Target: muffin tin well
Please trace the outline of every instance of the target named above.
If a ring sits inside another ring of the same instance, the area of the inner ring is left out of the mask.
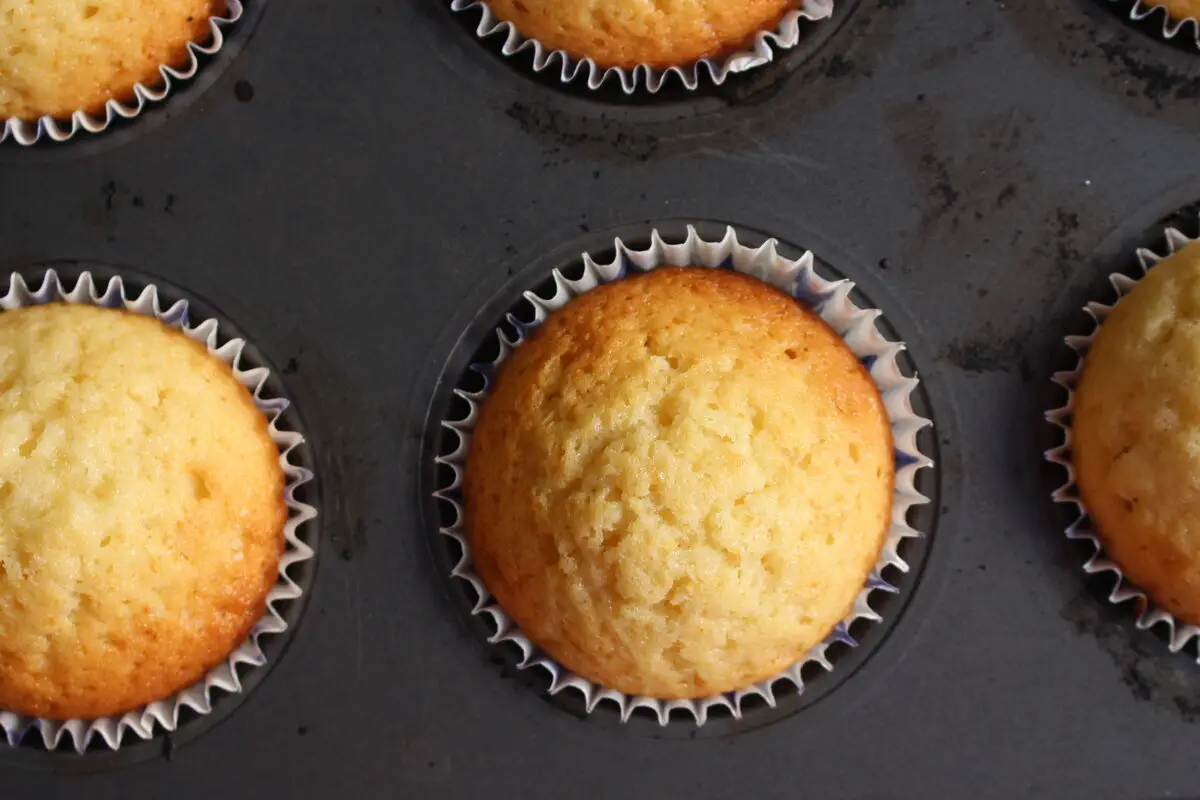
[[[1046,420],[1059,431],[1063,442],[1046,452],[1046,459],[1066,472],[1066,481],[1052,492],[1052,500],[1074,510],[1075,515],[1065,530],[1067,538],[1093,548],[1081,567],[1086,574],[1099,576],[1111,585],[1106,594],[1106,601],[1119,606],[1125,604],[1136,617],[1137,628],[1155,630],[1173,654],[1187,648],[1200,636],[1200,628],[1183,622],[1154,602],[1148,594],[1124,575],[1121,566],[1105,556],[1102,543],[1081,497],[1072,460],[1071,434],[1075,393],[1085,357],[1099,326],[1111,311],[1157,263],[1195,240],[1200,212],[1194,203],[1170,215],[1158,229],[1156,236],[1152,231],[1145,234],[1146,245],[1137,247],[1130,253],[1129,267],[1109,274],[1109,292],[1089,302],[1085,310],[1092,323],[1091,331],[1066,337],[1065,344],[1074,354],[1075,363],[1069,368],[1054,373],[1053,382],[1066,393],[1066,401],[1062,406],[1046,411]]]
[[[802,692],[790,679],[776,678],[766,694],[751,686],[748,692],[729,693],[727,701],[701,703],[699,714],[678,703],[656,708],[647,702],[615,701],[590,686],[585,693],[577,679],[566,679],[563,668],[545,660],[502,614],[479,610],[495,601],[479,596],[478,578],[463,560],[460,484],[465,424],[500,353],[500,337],[518,342],[529,330],[537,312],[527,292],[544,299],[562,295],[556,280],[579,280],[587,270],[580,256],[561,258],[558,253],[585,253],[594,264],[627,264],[630,251],[647,253],[666,242],[669,247],[686,242],[732,242],[740,257],[768,240],[761,232],[706,221],[665,220],[589,234],[566,243],[541,258],[482,307],[458,343],[439,376],[427,416],[421,486],[435,570],[453,584],[453,602],[487,646],[492,664],[553,706],[569,714],[615,730],[661,738],[727,735],[783,718],[819,700],[871,656],[883,642],[917,586],[935,539],[941,498],[936,459],[937,430],[933,424],[917,433],[917,451],[933,463],[914,472],[916,491],[929,500],[908,507],[906,517],[914,536],[898,540],[899,563],[882,568],[877,590],[861,596],[878,620],[857,615],[851,624],[831,634],[827,644],[801,661]],[[918,381],[911,396],[915,417],[929,419],[930,407],[923,385]],[[842,276],[817,257],[815,268],[821,279],[836,283]],[[915,372],[911,354],[901,350],[897,358],[901,373],[911,376]],[[875,323],[888,341],[903,341],[883,316]],[[858,308],[876,308],[857,289],[849,295]],[[912,463],[897,441],[898,469]],[[802,254],[804,249],[784,243],[780,253]],[[818,307],[830,299],[813,297]],[[621,241],[621,255],[614,247],[614,241]]]
[[[868,12],[862,0],[843,0],[834,4],[831,17],[817,21],[801,21],[799,43],[787,49],[775,48],[771,62],[727,77],[718,85],[701,68],[695,88],[687,88],[677,76],[667,75],[656,92],[647,92],[644,80],[639,80],[634,91],[625,92],[619,79],[611,78],[591,89],[584,73],[564,82],[558,61],[535,71],[532,47],[507,55],[502,52],[506,38],[502,31],[480,38],[477,34],[484,8],[464,0],[453,14],[439,14],[437,23],[446,30],[446,41],[437,43],[437,55],[453,70],[461,74],[486,93],[509,87],[512,94],[528,104],[544,101],[581,116],[639,123],[668,121],[706,115],[737,105],[755,102],[756,97],[773,94],[782,83],[822,62],[836,70],[839,59],[836,52],[826,48],[852,19]]]
[[[214,83],[251,38],[265,10],[267,0],[241,0],[235,7],[214,19],[213,26],[220,37],[188,46],[189,61],[180,67],[164,66],[169,78],[158,84],[136,86],[135,100],[128,102],[109,101],[103,112],[92,114],[78,112],[69,119],[40,119],[32,122],[0,118],[0,162],[9,150],[34,150],[21,154],[23,158],[46,156],[71,157],[100,151],[123,143],[177,115],[190,105]]]
[[[13,280],[4,300],[25,305],[47,302],[60,292],[72,302],[93,302],[110,309],[145,300],[163,320],[192,330],[215,321],[215,348],[220,349],[236,338],[244,341],[233,362],[241,375],[263,367],[270,370],[255,390],[256,404],[274,414],[272,428],[280,432],[276,446],[287,444],[289,534],[302,544],[289,543],[285,555],[287,584],[270,605],[264,620],[274,617],[284,626],[257,624],[253,647],[238,655],[232,674],[217,676],[219,664],[205,680],[207,687],[202,693],[192,686],[178,696],[189,696],[177,708],[141,712],[106,723],[103,730],[88,723],[72,723],[53,733],[44,720],[3,720],[22,725],[19,742],[0,748],[0,762],[32,767],[61,765],[71,758],[69,769],[90,770],[122,765],[158,755],[202,733],[233,711],[270,671],[285,650],[306,605],[319,554],[319,487],[301,417],[286,395],[278,373],[225,317],[205,302],[163,280],[132,269],[77,262],[60,262],[33,266],[11,273]],[[168,731],[161,720],[178,713],[178,722]],[[143,291],[152,285],[156,293],[150,301]]]

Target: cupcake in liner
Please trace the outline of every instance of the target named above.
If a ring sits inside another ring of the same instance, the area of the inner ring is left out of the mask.
[[[269,421],[268,432],[279,451],[279,461],[287,481],[284,494],[289,514],[284,528],[285,548],[279,562],[277,583],[268,591],[265,615],[255,624],[246,640],[197,683],[175,695],[117,716],[94,719],[53,720],[29,717],[0,709],[0,726],[10,746],[16,747],[35,730],[48,751],[68,743],[81,754],[98,735],[109,748],[118,750],[127,730],[144,741],[152,738],[157,726],[170,733],[178,727],[181,710],[186,707],[201,715],[211,713],[214,689],[233,694],[243,691],[238,668],[263,666],[267,660],[258,640],[264,635],[279,635],[289,627],[275,606],[299,598],[303,591],[287,574],[292,565],[314,558],[314,551],[299,537],[298,527],[317,516],[317,509],[296,499],[297,489],[313,479],[312,471],[289,463],[290,453],[305,440],[300,433],[278,429],[276,420],[291,405],[287,399],[266,397],[261,394],[270,371],[263,366],[244,370],[239,365],[246,341],[234,338],[220,345],[217,320],[210,319],[192,323],[187,300],[180,300],[163,310],[156,287],[150,284],[135,297],[129,296],[120,276],[98,285],[89,272],[83,272],[74,286],[69,288],[51,268],[37,289],[30,288],[18,273],[11,276],[8,291],[0,300],[3,311],[53,302],[78,303],[123,310],[155,318],[206,347],[211,355],[230,367],[235,378],[251,393],[254,404]]]
[[[1161,15],[1161,36],[1164,40],[1173,41],[1182,34],[1190,33],[1192,44],[1200,50],[1200,20],[1194,17],[1185,17],[1172,14],[1168,7],[1170,3],[1178,3],[1178,0],[1134,0],[1132,4],[1127,0],[1109,0],[1109,2],[1121,4],[1123,8],[1128,7],[1127,18],[1133,23],[1153,23],[1153,18],[1157,15]]]
[[[706,73],[715,85],[721,85],[729,76],[768,64],[773,60],[775,51],[794,48],[801,39],[803,23],[825,20],[833,14],[833,0],[801,0],[798,7],[785,13],[774,29],[759,31],[745,47],[718,57],[704,58],[689,64],[683,64],[662,69],[642,63],[631,69],[601,66],[589,58],[578,59],[561,50],[550,49],[537,40],[526,37],[511,23],[498,18],[484,0],[451,0],[450,7],[455,12],[478,10],[480,19],[474,31],[478,39],[503,37],[502,54],[508,58],[526,52],[532,52],[534,73],[557,72],[560,82],[566,86],[584,77],[588,90],[597,90],[610,79],[618,82],[623,93],[629,96],[642,87],[651,94],[657,93],[671,75],[677,77],[688,91],[695,90],[699,86],[702,73]]]
[[[1114,303],[1089,302],[1084,309],[1094,322],[1093,329],[1088,335],[1065,336],[1065,343],[1077,355],[1077,363],[1072,370],[1056,372],[1051,380],[1066,390],[1067,397],[1063,406],[1045,413],[1047,421],[1063,431],[1063,444],[1045,451],[1045,458],[1066,470],[1066,482],[1052,493],[1053,502],[1074,506],[1077,518],[1064,530],[1068,539],[1088,541],[1095,550],[1082,567],[1088,575],[1104,573],[1112,574],[1113,586],[1107,598],[1114,606],[1135,599],[1138,612],[1136,623],[1139,629],[1149,629],[1160,624],[1165,625],[1171,653],[1177,652],[1200,634],[1200,628],[1177,620],[1174,615],[1160,607],[1141,589],[1126,578],[1120,566],[1105,556],[1102,543],[1085,509],[1076,481],[1076,470],[1072,458],[1072,426],[1076,387],[1083,371],[1085,357],[1100,326],[1119,301],[1131,292],[1139,280],[1121,273],[1111,273],[1108,280],[1117,294]],[[1136,255],[1142,276],[1163,259],[1175,253],[1193,240],[1174,228],[1167,228],[1165,232],[1166,254],[1162,255],[1145,248],[1138,248]]]
[[[225,9],[221,14],[209,17],[210,36],[207,42],[195,41],[186,43],[186,59],[179,65],[163,64],[157,68],[161,79],[153,87],[139,81],[133,85],[131,99],[108,99],[100,111],[75,110],[67,120],[45,115],[37,119],[5,118],[0,133],[0,143],[11,140],[20,145],[34,145],[45,137],[54,142],[66,142],[81,131],[100,133],[106,130],[118,119],[133,119],[142,113],[149,104],[160,102],[165,99],[177,83],[193,79],[201,67],[201,58],[214,56],[225,45],[224,30],[242,18],[244,10],[241,0],[227,0]]]
[[[589,714],[604,700],[617,707],[622,722],[627,722],[636,708],[649,709],[664,726],[674,711],[681,710],[703,726],[711,709],[721,707],[740,719],[743,701],[754,696],[775,707],[774,685],[781,680],[803,693],[802,669],[812,661],[829,672],[834,668],[826,652],[837,642],[856,648],[858,643],[849,632],[857,620],[882,621],[870,602],[873,591],[898,592],[884,574],[889,567],[905,572],[910,568],[899,552],[903,540],[925,535],[908,524],[909,508],[929,501],[915,487],[918,471],[934,464],[918,447],[917,434],[932,423],[914,412],[910,399],[919,379],[902,374],[896,358],[905,345],[885,339],[874,324],[882,311],[860,308],[849,298],[854,285],[850,280],[827,281],[816,274],[811,252],[791,261],[778,254],[775,239],[755,248],[741,244],[731,227],[720,241],[704,241],[690,225],[685,242],[669,245],[654,229],[648,249],[638,251],[615,239],[615,258],[603,265],[584,253],[582,278],[572,281],[557,270],[553,271],[554,294],[547,298],[528,291],[523,296],[534,307],[534,320],[525,323],[508,313],[507,320],[517,332],[514,338],[497,328],[499,355],[491,363],[470,365],[484,378],[484,387],[475,393],[456,388],[454,392],[470,409],[464,418],[442,420],[441,426],[457,435],[457,446],[435,461],[448,467],[453,476],[448,485],[434,492],[434,496],[454,508],[453,520],[438,531],[456,542],[462,554],[450,575],[471,585],[477,598],[472,614],[489,618],[495,630],[490,643],[514,643],[523,654],[518,669],[540,668],[548,674],[550,695],[570,689],[581,694]],[[632,272],[642,272],[669,265],[731,269],[758,278],[814,310],[839,335],[862,362],[881,393],[891,424],[895,454],[895,484],[890,527],[876,564],[848,614],[823,641],[786,670],[766,680],[732,692],[694,700],[669,700],[623,694],[592,682],[554,662],[517,628],[512,619],[496,604],[476,572],[466,532],[461,490],[472,433],[495,372],[532,329],[574,298],[602,284],[617,281]]]

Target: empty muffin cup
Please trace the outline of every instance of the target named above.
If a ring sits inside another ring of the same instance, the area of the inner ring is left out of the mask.
[[[502,39],[501,52],[506,58],[529,52],[534,73],[555,75],[564,86],[578,83],[593,91],[608,82],[615,82],[627,96],[641,89],[655,95],[673,75],[686,90],[696,90],[706,74],[713,84],[720,85],[731,76],[771,63],[776,52],[793,48],[801,41],[804,26],[830,18],[834,0],[785,0],[753,4],[732,0],[730,7],[710,17],[704,16],[683,20],[673,29],[658,18],[638,21],[631,15],[622,15],[618,4],[610,15],[604,9],[598,17],[587,9],[574,9],[567,3],[541,8],[545,0],[496,0],[452,0],[449,7],[455,12],[479,12],[475,33],[478,39]],[[564,18],[543,22],[551,10]]]
[[[17,747],[29,736],[36,735],[47,750],[70,746],[82,754],[97,737],[112,751],[121,747],[127,731],[138,739],[149,740],[158,730],[172,732],[179,726],[181,712],[187,708],[201,716],[212,712],[215,692],[234,694],[244,691],[239,672],[268,663],[260,641],[265,636],[280,636],[289,626],[277,605],[298,600],[304,591],[288,574],[293,565],[313,559],[315,552],[301,538],[300,526],[318,516],[315,508],[297,498],[298,489],[312,480],[312,471],[293,463],[294,451],[304,443],[304,437],[297,432],[279,429],[279,418],[290,406],[288,399],[263,395],[270,372],[266,367],[242,367],[245,340],[236,338],[221,342],[216,319],[196,321],[189,318],[189,303],[182,299],[163,309],[158,289],[150,284],[135,295],[128,293],[120,276],[98,283],[89,272],[83,272],[73,286],[66,284],[52,269],[45,272],[39,286],[31,288],[19,274],[12,274],[6,295],[0,298],[0,315],[52,304],[67,304],[111,309],[104,314],[125,312],[159,321],[165,327],[181,333],[199,348],[186,350],[214,369],[214,375],[222,374],[221,365],[227,366],[234,380],[220,402],[234,403],[240,420],[254,421],[256,409],[265,420],[265,434],[254,443],[255,460],[267,465],[279,482],[282,497],[269,488],[263,489],[270,502],[270,524],[263,529],[280,530],[278,564],[273,554],[250,553],[246,544],[241,556],[215,555],[224,563],[237,564],[241,558],[271,571],[275,580],[265,595],[264,612],[256,622],[230,606],[228,616],[238,614],[235,624],[229,622],[229,631],[250,629],[248,635],[197,682],[174,694],[114,716],[86,719],[50,719],[26,715],[16,711],[0,709],[0,725],[9,746]],[[154,388],[141,371],[128,390],[130,396],[145,397],[146,408],[171,401],[163,396],[173,389],[160,390],[154,401]],[[87,342],[97,342],[96,347],[109,347],[93,337],[83,339],[84,348],[55,354],[55,359],[79,358],[84,366],[97,363],[87,352]],[[128,368],[128,361],[105,360],[104,381],[119,383]],[[58,387],[56,380],[69,380],[60,386],[71,392],[70,380],[89,382],[95,380],[86,373],[69,378],[40,377],[32,386]],[[217,475],[213,484],[196,483],[189,491],[198,498],[220,490],[229,482]],[[85,596],[78,599],[75,611],[85,619],[96,612],[98,600]],[[105,691],[104,679],[92,673],[88,675],[89,690]],[[106,341],[119,334],[116,327],[100,325]],[[97,640],[96,648],[121,647],[121,642]],[[80,491],[98,492],[97,497],[105,496],[103,487],[88,486]],[[271,575],[253,578],[256,585],[266,587]],[[246,603],[246,614],[257,614],[256,604]],[[22,679],[20,692],[35,687]],[[35,560],[31,569],[42,570],[46,566]],[[13,487],[6,485],[6,497],[13,496]],[[143,673],[135,666],[131,674],[135,677]],[[119,640],[125,627],[115,628]],[[11,563],[7,565],[9,573],[18,568]],[[184,477],[176,482],[186,489]],[[104,541],[97,541],[94,546],[104,548]],[[86,515],[82,524],[90,531]],[[30,591],[46,592],[45,588],[34,588]],[[41,447],[35,436],[33,448]],[[82,470],[91,476],[90,465]],[[123,549],[111,558],[122,557]],[[198,615],[193,624],[202,624]],[[52,326],[43,330],[63,330]],[[51,438],[48,431],[40,439]],[[204,476],[191,476],[201,482]],[[47,600],[51,607],[58,601]],[[137,317],[129,316],[131,325]],[[230,638],[242,635],[231,632]],[[201,668],[212,662],[206,659]]]
[[[827,651],[837,642],[858,646],[849,629],[860,620],[879,622],[882,618],[870,603],[874,591],[896,592],[884,573],[891,567],[906,573],[909,568],[899,551],[903,540],[924,535],[909,525],[909,508],[929,502],[916,488],[917,474],[934,463],[918,447],[917,434],[932,423],[914,412],[910,398],[919,381],[903,374],[896,358],[905,346],[885,338],[876,328],[879,310],[862,308],[849,298],[854,285],[848,280],[826,281],[816,273],[811,252],[793,260],[781,256],[773,239],[758,247],[744,246],[730,227],[720,241],[706,241],[689,225],[686,241],[670,245],[654,230],[647,250],[636,250],[616,239],[614,259],[603,264],[584,253],[582,276],[575,281],[554,270],[552,295],[524,294],[535,311],[531,322],[508,316],[516,335],[497,329],[499,354],[492,362],[470,366],[485,378],[481,391],[454,390],[467,405],[465,416],[440,422],[456,441],[448,454],[437,457],[436,462],[449,468],[452,478],[433,495],[453,507],[452,519],[439,530],[463,551],[451,574],[470,585],[477,599],[472,614],[490,619],[492,644],[513,643],[522,653],[519,669],[539,668],[548,674],[548,693],[578,692],[589,714],[604,702],[616,707],[623,723],[639,708],[648,710],[665,726],[673,711],[680,711],[700,726],[718,706],[740,719],[746,699],[756,696],[774,707],[776,685],[781,681],[803,691],[802,669],[811,663],[833,670]],[[747,276],[784,294],[770,293],[782,303],[789,298],[818,315],[828,333],[852,352],[851,364],[874,385],[884,410],[883,424],[890,427],[889,466],[895,466],[881,549],[872,552],[873,564],[849,611],[818,644],[773,677],[710,696],[673,699],[624,693],[600,684],[564,667],[534,643],[490,594],[478,569],[468,530],[462,487],[470,481],[468,456],[483,407],[496,383],[493,377],[550,315],[599,286],[641,280],[638,276],[665,267],[690,267],[732,270],[729,292],[738,293]]]

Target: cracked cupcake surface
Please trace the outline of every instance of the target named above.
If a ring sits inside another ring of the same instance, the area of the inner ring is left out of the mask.
[[[153,3],[123,0],[0,0],[0,117],[35,119],[45,115],[65,119],[78,110],[98,114],[108,100],[131,101],[135,84],[161,85],[160,66],[180,67],[188,62],[187,44],[191,42],[207,43],[210,33],[210,18],[225,12],[224,0],[157,0]]]
[[[727,270],[663,268],[590,290],[554,313],[502,365],[473,432],[464,478],[467,533],[478,573],[500,606],[547,655],[583,677],[626,694],[672,699],[701,697],[740,688],[779,673],[821,642],[848,613],[879,556],[890,521],[894,468],[889,419],[874,382],[839,336],[814,314],[763,282]]]
[[[267,595],[277,578],[287,515],[280,455],[269,435],[267,420],[229,369],[199,344],[150,317],[89,306],[57,303],[0,313],[0,709],[51,719],[89,719],[116,715],[171,696],[198,681],[241,643],[265,612]]]
[[[1076,392],[1072,432],[1072,456],[1082,501],[1109,558],[1152,599],[1184,621],[1200,625],[1200,244],[1191,244],[1150,269],[1104,319],[1089,348]]]
[[[616,0],[601,2],[594,0],[488,0],[488,6],[498,18],[514,25],[521,34],[553,50],[561,50],[577,59],[591,58],[601,68],[616,67],[630,69],[642,63],[660,69],[691,63],[744,47],[760,31],[773,29],[786,12],[799,6],[792,0]]]

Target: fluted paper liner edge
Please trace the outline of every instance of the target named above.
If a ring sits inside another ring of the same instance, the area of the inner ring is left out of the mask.
[[[274,605],[301,597],[302,589],[287,575],[292,565],[312,559],[315,553],[299,536],[298,527],[317,516],[317,509],[296,499],[297,489],[313,479],[312,471],[289,463],[290,453],[305,440],[302,434],[277,427],[279,416],[291,405],[287,399],[262,396],[270,372],[265,366],[244,370],[239,366],[246,340],[238,338],[219,344],[217,320],[208,319],[192,325],[187,300],[179,300],[163,310],[156,286],[148,285],[135,297],[129,297],[121,277],[113,277],[101,286],[85,271],[70,290],[53,269],[48,269],[39,288],[31,289],[21,275],[12,273],[7,294],[0,298],[0,309],[6,311],[58,301],[125,310],[155,318],[206,347],[209,353],[231,368],[234,377],[251,393],[254,404],[268,420],[268,432],[279,451],[279,460],[286,479],[284,494],[289,513],[284,530],[286,545],[279,564],[277,582],[268,593],[265,615],[255,624],[246,640],[200,681],[176,695],[121,715],[91,720],[52,720],[25,716],[0,709],[0,726],[10,746],[17,747],[26,736],[37,730],[46,749],[53,750],[69,742],[78,753],[84,752],[96,735],[112,750],[119,750],[127,730],[143,741],[151,738],[158,727],[169,732],[176,730],[181,710],[186,707],[202,715],[211,713],[214,689],[233,694],[243,691],[238,667],[261,667],[267,659],[259,643],[260,636],[281,634],[289,627]]]
[[[600,265],[583,253],[583,276],[573,282],[557,270],[553,271],[554,295],[548,298],[526,291],[524,296],[535,308],[535,320],[522,324],[510,313],[507,320],[519,332],[513,339],[497,328],[500,353],[492,363],[470,367],[485,376],[485,387],[478,392],[454,391],[470,408],[466,418],[442,421],[441,425],[457,435],[458,443],[453,451],[435,460],[451,469],[453,480],[433,494],[453,507],[453,521],[438,531],[461,547],[462,555],[450,574],[471,585],[478,599],[471,613],[490,618],[495,630],[490,643],[513,642],[523,654],[519,669],[539,667],[548,673],[550,695],[569,689],[581,693],[589,714],[603,701],[615,704],[624,723],[638,707],[651,710],[663,726],[674,711],[681,710],[703,726],[711,708],[721,706],[740,719],[744,699],[755,695],[775,707],[774,685],[782,680],[803,691],[802,669],[812,661],[830,672],[833,668],[826,651],[837,641],[855,648],[858,643],[849,632],[857,620],[882,621],[869,602],[875,591],[894,593],[898,591],[883,575],[889,567],[906,573],[910,567],[898,553],[902,540],[924,536],[908,524],[909,508],[930,502],[916,488],[917,472],[934,464],[918,447],[917,434],[932,422],[914,413],[910,399],[919,379],[903,375],[896,358],[905,345],[885,339],[874,324],[883,312],[859,307],[849,298],[854,285],[850,280],[827,281],[816,274],[811,252],[791,261],[778,254],[773,238],[755,249],[741,244],[731,227],[719,242],[704,241],[690,225],[684,243],[668,244],[653,230],[649,249],[637,252],[616,238],[614,261]],[[536,326],[575,297],[601,284],[621,279],[631,270],[646,271],[665,265],[729,268],[759,279],[783,291],[819,314],[842,338],[863,363],[879,389],[891,422],[895,453],[895,486],[890,528],[879,558],[850,612],[820,644],[783,672],[740,690],[695,700],[668,700],[623,694],[603,687],[567,670],[542,653],[492,599],[475,570],[464,526],[461,488],[471,436],[480,406],[489,389],[488,378]]]
[[[47,114],[36,119],[2,118],[4,126],[0,130],[0,144],[10,139],[23,146],[34,145],[44,137],[55,142],[66,142],[81,131],[94,134],[104,132],[118,119],[132,119],[138,116],[151,104],[163,101],[178,83],[193,79],[201,67],[200,56],[213,56],[225,45],[224,29],[238,22],[245,13],[241,0],[227,0],[227,6],[223,14],[209,17],[210,40],[207,44],[195,41],[186,43],[187,60],[180,66],[164,64],[158,67],[162,85],[157,87],[138,82],[132,87],[133,99],[129,101],[109,99],[98,113],[76,110],[65,120]]]
[[[1075,507],[1076,519],[1064,530],[1068,539],[1089,542],[1095,550],[1082,566],[1086,574],[1112,574],[1113,586],[1107,598],[1114,606],[1135,600],[1138,607],[1136,624],[1139,629],[1149,629],[1161,624],[1166,626],[1170,652],[1178,652],[1192,639],[1200,635],[1200,627],[1180,622],[1169,612],[1157,606],[1145,592],[1127,579],[1118,565],[1105,556],[1102,544],[1088,516],[1076,483],[1076,473],[1071,454],[1071,429],[1076,386],[1082,373],[1087,352],[1103,321],[1122,298],[1129,294],[1139,279],[1120,273],[1110,273],[1109,280],[1117,296],[1113,303],[1089,302],[1084,309],[1094,322],[1093,330],[1085,335],[1066,336],[1064,342],[1076,355],[1077,361],[1074,369],[1056,372],[1051,380],[1066,391],[1067,396],[1063,406],[1046,412],[1045,417],[1050,424],[1062,431],[1063,443],[1045,452],[1045,459],[1065,469],[1066,481],[1051,494],[1054,502]],[[1160,261],[1174,254],[1193,240],[1174,228],[1168,227],[1165,231],[1166,256],[1147,248],[1140,248],[1134,253],[1143,276]]]
[[[557,68],[559,81],[565,85],[584,77],[588,89],[595,90],[611,79],[617,81],[625,94],[631,95],[641,87],[652,94],[657,93],[671,75],[677,77],[688,91],[699,87],[702,73],[707,73],[714,84],[720,85],[730,76],[770,63],[776,51],[794,48],[801,40],[801,23],[827,19],[833,14],[833,0],[802,0],[798,7],[785,13],[774,29],[759,31],[748,46],[718,58],[703,58],[692,63],[660,69],[642,63],[631,69],[601,66],[589,58],[577,59],[562,50],[548,48],[539,41],[523,35],[514,24],[500,19],[493,13],[485,0],[451,0],[450,6],[453,12],[479,11],[480,17],[474,31],[479,40],[503,36],[502,55],[509,57],[531,51],[534,73],[553,73]]]

